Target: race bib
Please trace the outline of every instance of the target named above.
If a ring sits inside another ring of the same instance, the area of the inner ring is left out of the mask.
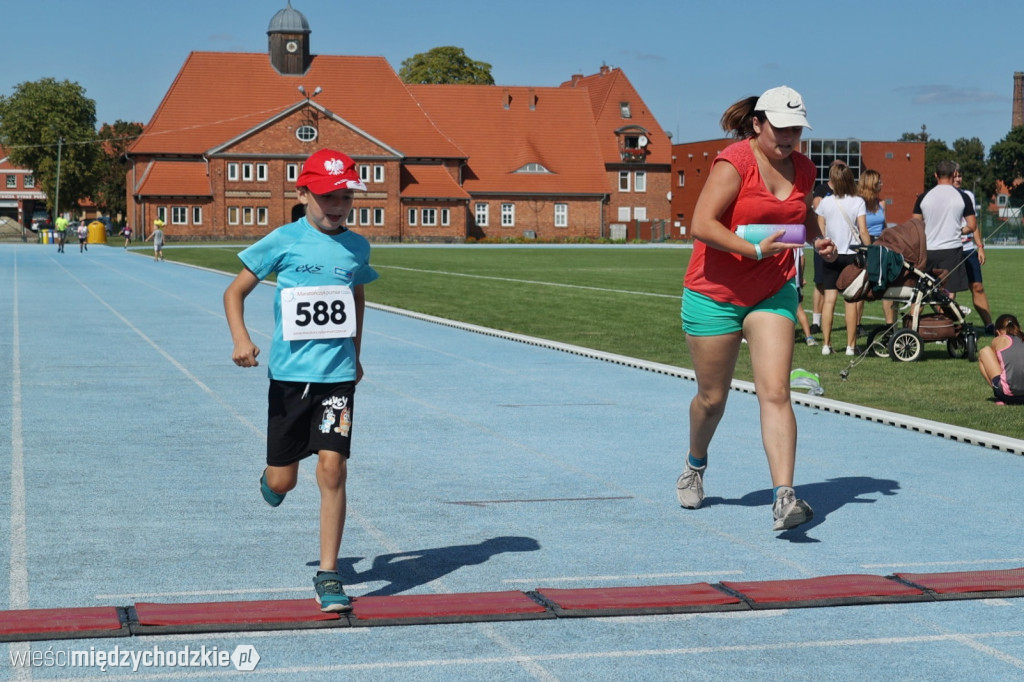
[[[357,332],[354,297],[349,286],[315,286],[313,287],[292,287],[281,290],[281,306],[283,338],[287,341],[354,337]]]

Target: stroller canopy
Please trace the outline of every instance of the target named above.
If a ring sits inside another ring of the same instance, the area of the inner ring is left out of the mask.
[[[927,246],[923,220],[913,217],[904,223],[885,229],[875,243],[867,247],[864,257],[845,267],[838,278],[837,286],[846,301],[875,300],[881,297],[887,287],[895,283],[898,278],[908,275],[908,270],[913,267],[923,270],[926,266],[927,256]]]

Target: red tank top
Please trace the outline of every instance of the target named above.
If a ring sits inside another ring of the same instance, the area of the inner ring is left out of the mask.
[[[717,301],[743,306],[752,306],[779,292],[784,284],[795,276],[794,260],[789,251],[757,261],[737,254],[709,247],[701,241],[695,241],[691,258],[684,282],[685,287]],[[741,187],[736,199],[719,218],[725,226],[734,231],[739,224],[804,224],[807,212],[807,197],[813,186],[816,166],[807,157],[795,151],[792,156],[795,173],[794,188],[784,201],[777,198],[766,188],[751,146],[751,140],[747,139],[732,144],[722,151],[714,161],[731,163],[741,175]]]

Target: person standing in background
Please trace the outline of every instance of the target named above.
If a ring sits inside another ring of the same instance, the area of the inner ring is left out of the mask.
[[[988,299],[983,285],[982,268],[985,262],[984,243],[980,224],[976,222],[976,230],[972,233],[963,233],[961,238],[964,255],[964,265],[972,297],[973,306],[981,318],[987,335],[992,336],[995,332]],[[962,189],[962,174],[958,167],[953,176],[953,185],[969,197],[971,204],[976,206],[976,199],[973,193],[969,190]],[[962,230],[966,225],[966,218],[962,222]]]

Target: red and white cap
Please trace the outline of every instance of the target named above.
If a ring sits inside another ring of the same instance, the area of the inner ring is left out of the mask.
[[[304,164],[296,183],[296,187],[305,187],[314,194],[327,194],[336,190],[345,188],[362,191],[366,191],[366,186],[361,180],[355,167],[355,163],[347,154],[329,149],[322,149],[309,157]]]

